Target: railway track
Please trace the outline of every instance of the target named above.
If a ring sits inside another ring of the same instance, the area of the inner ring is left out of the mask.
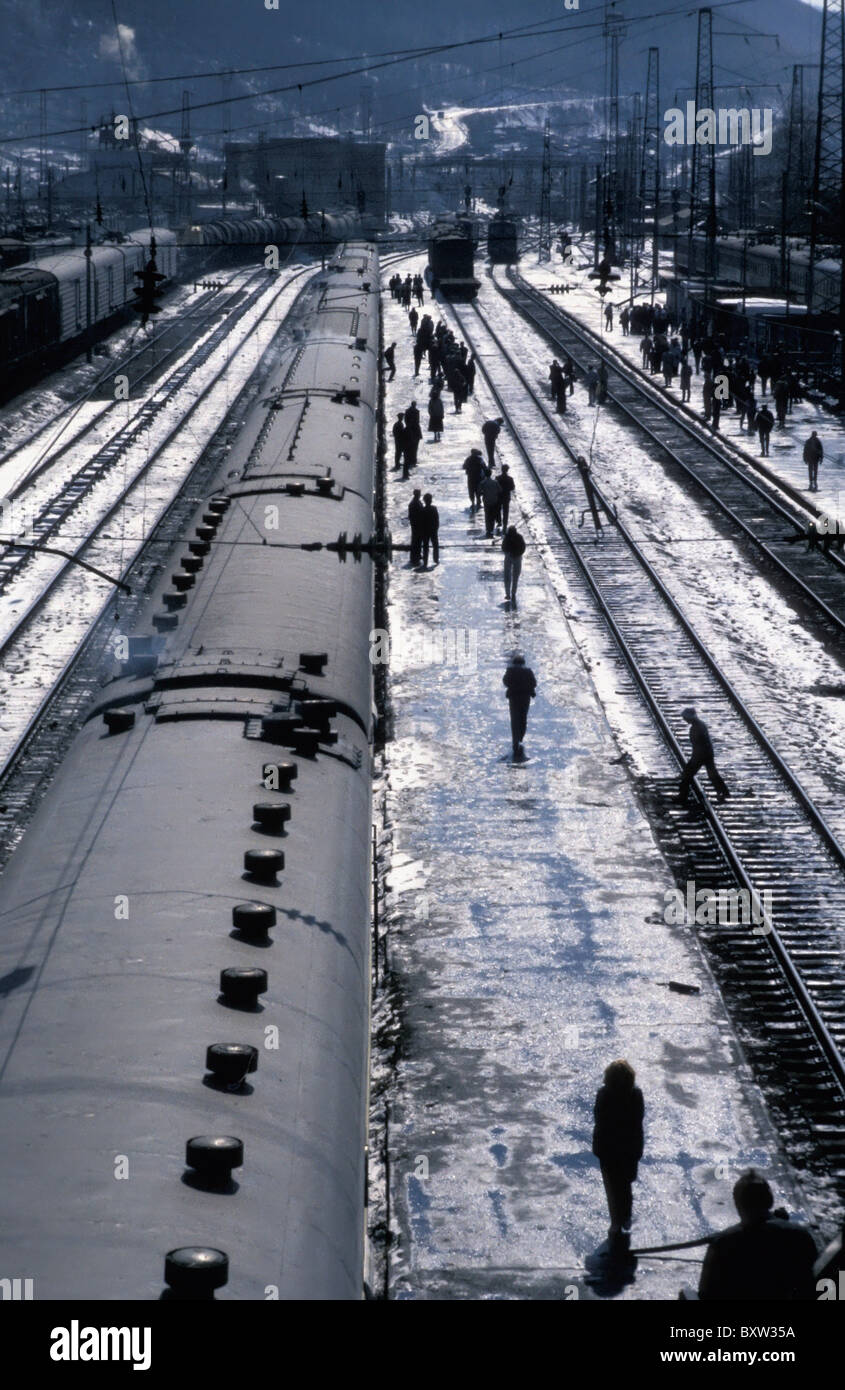
[[[728,442],[713,436],[655,388],[607,344],[509,270],[507,287],[495,275],[489,278],[511,305],[545,337],[555,351],[566,351],[582,370],[605,360],[609,381],[608,401],[624,413],[632,428],[660,451],[682,473],[745,541],[752,544],[764,563],[814,610],[821,624],[839,640],[845,633],[845,562],[835,551],[809,550],[795,538],[805,535],[809,517],[823,514],[798,491],[764,467],[732,453]]]
[[[845,889],[845,848],[695,631],[599,488],[598,499],[612,519],[601,541],[566,524],[573,509],[583,510],[583,490],[576,466],[563,473],[538,459],[576,461],[557,420],[477,305],[450,308],[546,502],[563,543],[554,553],[578,593],[586,587],[614,638],[623,663],[676,764],[684,763],[682,707],[693,702],[716,734],[733,787],[732,799],[717,808],[711,793],[696,787],[697,802],[728,870],[758,912],[759,926],[719,921],[716,933],[734,968],[740,968],[749,989],[756,987],[767,998],[765,1028],[778,1030],[778,1056],[792,1087],[814,1106],[820,1144],[841,1179],[845,1179],[845,995],[841,975]],[[688,813],[677,803],[677,780],[654,780],[664,814],[687,840]]]
[[[34,522],[32,544],[62,543],[63,529],[83,503],[96,496],[97,485],[111,482],[112,492],[104,498],[81,538],[74,537],[67,545],[67,554],[47,562],[45,575],[31,584],[29,593],[16,600],[13,579],[20,586],[25,563],[43,559],[38,552],[15,552],[14,542],[0,562],[0,592],[8,591],[13,601],[24,604],[0,633],[0,681],[7,686],[0,740],[0,780],[18,760],[44,711],[74,663],[81,640],[72,623],[62,618],[62,605],[69,605],[65,586],[79,579],[78,561],[85,557],[124,570],[125,536],[105,536],[109,524],[119,519],[140,495],[146,507],[146,486],[153,469],[186,428],[227,371],[229,353],[197,387],[196,377],[267,290],[266,277],[262,277],[262,289],[247,297],[176,369],[153,393],[124,428],[67,480],[59,493],[42,508]],[[259,329],[280,297],[312,267],[305,267],[287,280],[244,331],[237,345],[239,353]],[[33,650],[39,653],[38,668],[43,685],[17,679],[32,659]],[[172,422],[162,413],[190,388]],[[137,458],[119,479],[116,470],[134,447]],[[161,428],[153,446],[147,450],[143,437],[158,422]],[[98,589],[88,601],[102,609],[102,592]],[[138,542],[129,541],[133,553]]]

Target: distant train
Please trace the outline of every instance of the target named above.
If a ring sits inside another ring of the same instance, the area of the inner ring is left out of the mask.
[[[78,340],[88,327],[88,274],[84,247],[76,247],[23,263],[0,273],[0,367],[11,373],[44,358],[53,350]],[[150,229],[141,229],[128,233],[122,241],[104,243],[92,249],[90,277],[90,323],[92,327],[111,319],[135,303],[136,271],[141,270],[150,257]],[[156,265],[169,282],[178,272],[179,256],[176,233],[159,227],[153,231],[156,242]]]
[[[234,1300],[359,1300],[363,1297],[370,994],[373,673],[369,644],[374,596],[374,564],[346,564],[320,545],[338,534],[371,536],[377,445],[380,274],[378,254],[370,244],[353,242],[306,291],[299,334],[251,407],[187,533],[175,540],[168,524],[168,559],[115,663],[0,881],[0,976],[8,983],[0,1023],[0,1164],[4,1186],[4,1269],[34,1274],[37,1299],[158,1300],[165,1276],[173,1295]]]
[[[747,289],[777,294],[784,292],[781,247],[774,244],[745,244],[743,237],[725,236],[716,238],[716,275],[719,280],[739,284],[745,283]],[[817,312],[837,313],[840,304],[841,264],[839,260],[824,257],[814,262],[814,304]],[[800,250],[790,249],[786,259],[790,299],[797,303],[806,300],[809,263],[809,250],[804,245]],[[695,235],[693,239],[695,264],[698,270],[703,269],[706,243],[704,236]],[[682,237],[677,242],[678,267],[686,271],[688,254],[687,239]]]
[[[513,264],[519,260],[518,237],[518,224],[513,220],[499,213],[489,221],[487,236],[487,247],[490,260],[495,264]]]
[[[451,219],[446,221],[437,222],[431,230],[428,242],[428,265],[426,276],[433,291],[440,290],[447,299],[468,300],[475,297],[481,284],[474,276],[474,255],[475,247],[469,219]]]
[[[357,214],[316,214],[309,217],[238,219],[223,220],[190,226],[185,239],[188,245],[201,246],[244,245],[255,246],[301,244],[306,245],[334,244],[361,234],[361,219]]]

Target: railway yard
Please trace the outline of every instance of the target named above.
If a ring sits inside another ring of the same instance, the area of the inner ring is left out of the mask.
[[[6,1245],[46,1300],[266,1299],[519,1300],[630,1304],[693,1301],[709,1239],[734,1221],[733,1185],[749,1167],[766,1175],[778,1208],[811,1232],[819,1255],[837,1237],[845,1194],[845,722],[845,554],[837,544],[845,448],[842,418],[809,395],[795,402],[767,457],[726,407],[717,432],[702,411],[703,368],[688,398],[643,365],[639,336],[607,321],[584,240],[542,265],[528,248],[515,255],[500,217],[492,261],[447,222],[442,262],[413,235],[380,244],[337,223],[335,243],[268,269],[255,255],[175,284],[153,329],[112,326],[98,355],[13,390],[0,420],[0,856],[0,1097]],[[608,1064],[623,1057],[635,1068],[647,1119],[631,1222],[610,1230],[593,1143],[594,1095]],[[514,480],[509,518],[525,541],[518,595],[503,592],[503,526],[470,499],[465,461],[487,449],[494,473]],[[413,302],[473,357],[474,385],[461,396],[444,381],[441,425],[428,419],[431,364],[408,313]],[[707,724],[730,795],[702,776],[681,799],[691,706]],[[503,674],[519,653],[537,679],[523,744],[510,737]],[[432,497],[440,521],[432,554],[408,521],[413,489]],[[802,443],[813,428],[825,443],[818,492],[808,492]],[[569,358],[574,386],[555,402],[549,364]],[[414,401],[421,413],[418,441],[392,429]],[[120,1159],[135,1176],[126,1196],[110,1170]]]

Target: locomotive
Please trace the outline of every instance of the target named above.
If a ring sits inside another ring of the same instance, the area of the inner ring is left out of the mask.
[[[138,630],[116,635],[116,663],[0,881],[0,976],[11,982],[0,1018],[0,1138],[7,1265],[34,1275],[36,1299],[208,1298],[229,1277],[221,1296],[240,1300],[362,1298],[369,995],[372,670],[368,654],[374,590],[371,561],[345,565],[324,544],[342,532],[368,535],[372,527],[378,396],[379,264],[372,245],[352,242],[314,277],[290,347],[251,409],[207,499],[152,592]]]
[[[518,225],[514,220],[500,213],[491,219],[488,225],[487,240],[488,255],[493,264],[514,264],[519,260],[518,237]]]
[[[480,283],[474,276],[474,243],[468,219],[439,222],[432,228],[428,242],[428,266],[425,274],[432,291],[441,290],[446,299],[469,300],[476,296]]]

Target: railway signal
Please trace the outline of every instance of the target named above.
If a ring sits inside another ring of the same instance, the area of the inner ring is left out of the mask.
[[[140,313],[142,326],[146,325],[151,314],[159,312],[161,307],[154,302],[161,292],[160,283],[167,277],[157,270],[155,255],[155,239],[152,237],[150,244],[151,255],[149,260],[143,269],[135,272],[135,277],[141,282],[133,289],[137,301],[136,306]]]

